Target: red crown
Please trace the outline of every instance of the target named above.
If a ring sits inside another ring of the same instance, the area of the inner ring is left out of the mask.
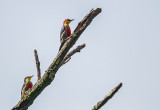
[[[63,24],[64,24],[67,19],[66,18],[63,22]]]

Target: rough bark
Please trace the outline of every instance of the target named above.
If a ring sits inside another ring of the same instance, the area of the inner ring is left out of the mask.
[[[118,93],[118,90],[122,87],[122,83],[118,84],[115,88],[110,91],[110,93],[105,96],[103,100],[99,101],[93,108],[92,110],[99,110],[102,106],[108,102],[108,100],[110,100],[117,91]]]
[[[76,53],[81,51],[81,48],[82,50],[85,46],[85,44],[84,44],[77,46],[77,47],[67,54],[63,60],[60,66],[64,65],[65,64],[69,61],[70,61],[72,55],[74,55]]]
[[[41,79],[41,75],[40,64],[38,56],[37,50],[34,50],[35,62],[36,62],[37,74],[37,80],[40,80]]]
[[[77,27],[71,35],[70,37],[59,52],[56,57],[53,61],[49,67],[45,72],[43,76],[34,86],[31,91],[29,91],[27,96],[20,100],[17,105],[12,108],[12,110],[27,110],[28,108],[34,101],[37,97],[45,88],[46,87],[51,84],[51,83],[54,79],[57,72],[64,58],[69,50],[76,42],[80,36],[83,32],[88,26],[92,21],[101,11],[100,7],[95,9],[91,10],[81,21],[78,25]]]

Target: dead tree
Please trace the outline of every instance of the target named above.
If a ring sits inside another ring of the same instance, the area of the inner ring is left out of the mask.
[[[60,67],[64,64],[65,64],[70,60],[72,55],[73,55],[77,52],[78,52],[85,47],[85,44],[83,44],[79,46],[75,49],[68,53],[69,49],[74,45],[80,36],[83,32],[97,15],[100,13],[101,13],[101,8],[95,8],[97,9],[93,9],[81,20],[76,28],[67,41],[59,52],[56,57],[53,61],[49,67],[45,72],[43,76],[41,78],[40,63],[38,57],[37,51],[35,49],[34,53],[36,62],[37,72],[37,82],[24,98],[19,101],[17,105],[12,108],[12,110],[27,110],[30,105],[33,104],[34,101],[37,97],[47,86],[51,84],[55,77],[55,75]],[[95,107],[91,110],[97,110],[103,106],[120,88],[122,85],[122,83],[120,83],[117,87],[112,90],[110,94],[105,97],[102,101],[98,102],[98,104],[94,106]]]

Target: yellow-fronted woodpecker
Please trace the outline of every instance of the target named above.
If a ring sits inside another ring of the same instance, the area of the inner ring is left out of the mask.
[[[68,38],[71,34],[71,30],[69,25],[71,22],[72,21],[75,19],[66,19],[63,21],[63,25],[61,29],[60,36],[60,40],[61,44],[59,50],[59,52],[67,40]]]
[[[21,99],[24,98],[25,94],[26,96],[29,89],[30,90],[33,86],[32,81],[31,83],[31,78],[34,76],[28,76],[26,77],[25,77],[23,86],[21,92]]]

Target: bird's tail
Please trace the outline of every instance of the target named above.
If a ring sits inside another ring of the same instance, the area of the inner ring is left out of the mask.
[[[60,51],[63,46],[65,43],[66,42],[62,42],[60,46],[59,51]]]

